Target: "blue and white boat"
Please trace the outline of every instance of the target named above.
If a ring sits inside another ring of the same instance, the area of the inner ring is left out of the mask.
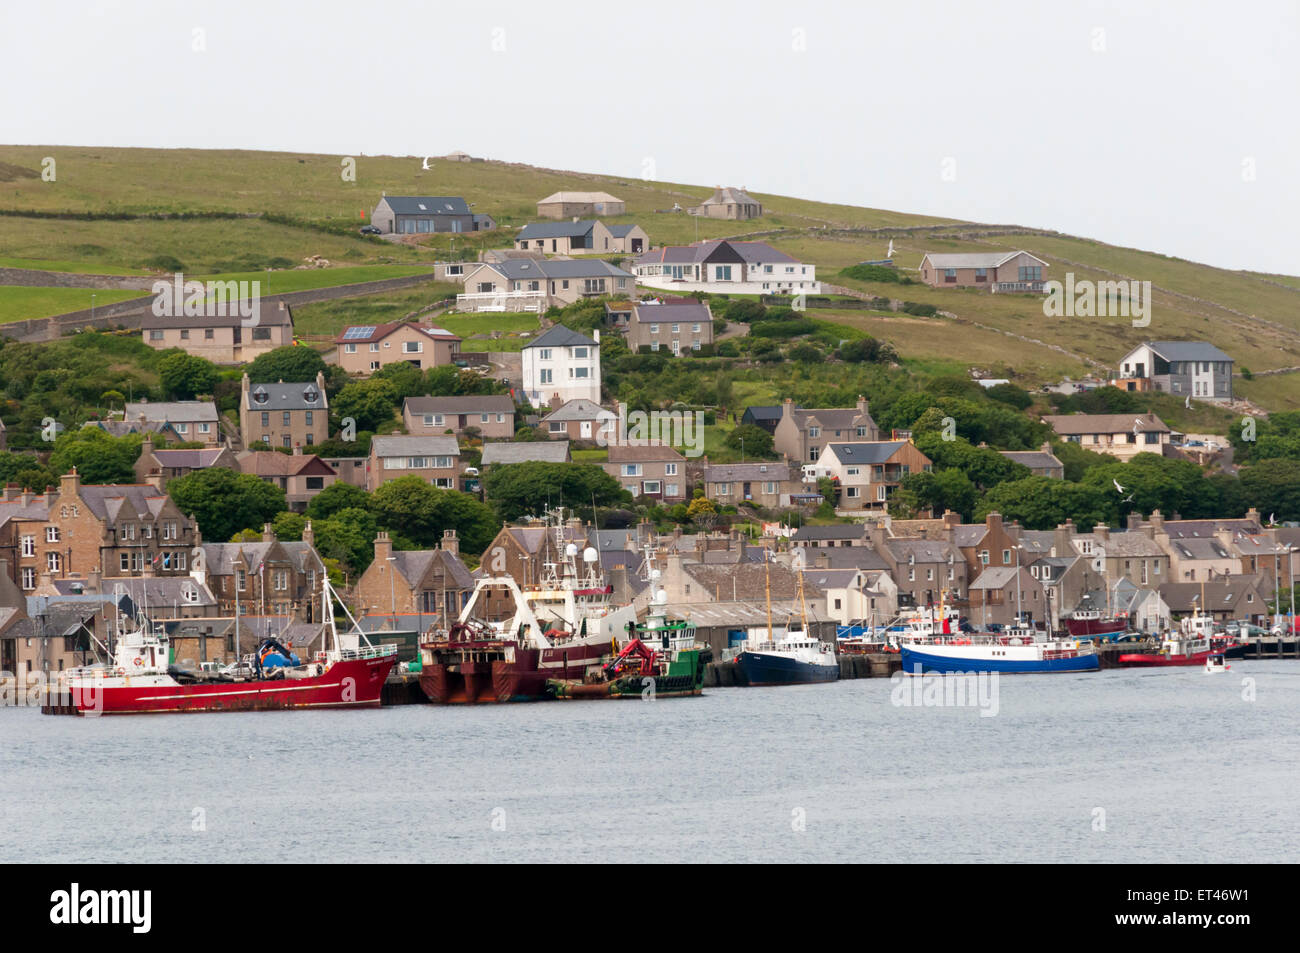
[[[1099,660],[1094,644],[1089,640],[1038,638],[1034,630],[1016,626],[1003,633],[963,633],[955,635],[934,635],[919,639],[906,639],[899,644],[903,671],[907,674],[996,672],[1010,674],[1086,672],[1099,670]]]

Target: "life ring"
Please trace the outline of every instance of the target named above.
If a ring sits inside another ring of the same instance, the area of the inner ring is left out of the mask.
[[[143,661],[140,657],[133,658],[133,664],[137,667],[143,666]]]

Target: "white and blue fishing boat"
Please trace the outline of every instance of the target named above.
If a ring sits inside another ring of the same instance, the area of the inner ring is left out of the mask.
[[[964,633],[957,635],[934,635],[923,639],[902,641],[900,645],[902,667],[905,674],[995,672],[1010,674],[1085,672],[1099,670],[1099,660],[1094,644],[1089,640],[1039,638],[1033,630],[1017,626],[999,634],[987,633]]]

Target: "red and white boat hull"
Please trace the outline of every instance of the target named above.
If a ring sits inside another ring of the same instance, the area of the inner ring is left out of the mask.
[[[77,714],[88,715],[178,712],[253,711],[301,708],[334,708],[379,707],[384,683],[396,660],[395,653],[376,657],[339,660],[326,667],[322,674],[305,677],[239,682],[226,681],[182,684],[167,674],[131,675],[73,679],[68,683],[70,708]]]

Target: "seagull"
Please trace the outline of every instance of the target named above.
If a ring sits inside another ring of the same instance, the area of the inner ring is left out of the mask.
[[[1118,483],[1118,481],[1113,478],[1112,480],[1113,484],[1118,492],[1122,494],[1125,492],[1125,488]]]
[[[1125,503],[1130,502],[1134,499],[1135,494],[1130,494],[1121,501]]]
[[[1185,408],[1190,409],[1191,407],[1191,396],[1192,395],[1188,394],[1185,399]]]
[[[430,168],[428,157],[426,156],[423,161],[422,168],[424,170],[429,170]]]
[[[1133,429],[1135,435],[1140,431],[1142,427],[1142,423],[1141,418],[1135,418]]]
[[[889,243],[887,254],[887,258],[892,258],[894,255],[894,244],[892,238]]]
[[[1275,517],[1275,513],[1271,513],[1270,516],[1268,525],[1272,527],[1277,525]]]

